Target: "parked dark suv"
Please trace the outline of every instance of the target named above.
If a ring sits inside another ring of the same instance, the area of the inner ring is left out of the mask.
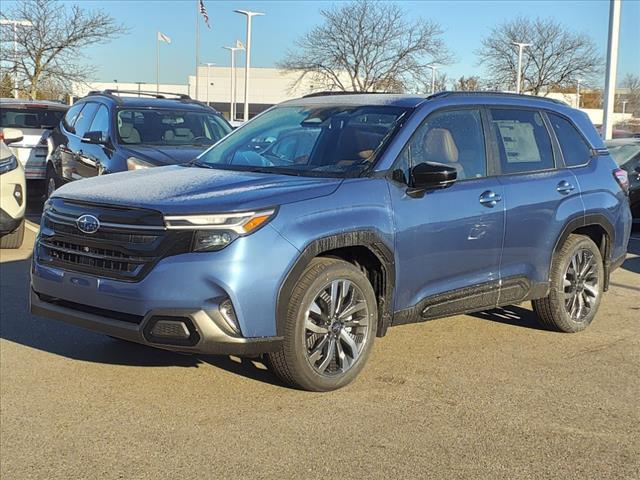
[[[612,272],[624,261],[631,228],[627,173],[617,166],[586,115],[563,104],[538,97],[484,93],[444,93],[428,97],[385,95],[319,95],[286,102],[266,111],[218,142],[189,165],[110,175],[64,186],[47,201],[33,256],[31,312],[73,323],[116,337],[176,351],[244,355],[268,354],[268,363],[284,381],[309,390],[331,390],[347,384],[362,369],[376,336],[383,336],[388,327],[531,300],[540,320],[549,328],[567,332],[581,331],[593,321]]]
[[[222,115],[205,104],[192,100],[187,95],[178,95],[174,98],[167,98],[170,94],[105,90],[101,92],[92,92],[71,107],[49,139],[51,155],[48,160],[46,174],[47,196],[64,183],[75,180],[104,174],[164,165],[179,164],[191,161],[199,154],[230,132],[232,128]]]

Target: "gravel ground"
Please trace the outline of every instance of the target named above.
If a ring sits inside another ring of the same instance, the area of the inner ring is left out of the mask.
[[[613,276],[611,288],[593,325],[584,333],[569,335],[540,330],[528,304],[475,315],[461,316],[391,329],[385,338],[377,339],[373,354],[361,376],[348,388],[327,394],[312,394],[283,387],[261,364],[224,357],[185,356],[126,343],[57,322],[30,316],[27,310],[29,256],[34,234],[29,231],[22,251],[2,251],[0,271],[1,334],[0,345],[0,476],[4,479],[73,479],[356,478],[487,478],[640,479],[640,233],[632,240],[629,259]]]

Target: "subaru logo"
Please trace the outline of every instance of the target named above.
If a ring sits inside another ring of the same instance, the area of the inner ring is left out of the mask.
[[[92,234],[98,231],[100,224],[99,220],[93,215],[86,214],[81,216],[76,220],[76,224],[79,230],[83,232],[83,233]]]

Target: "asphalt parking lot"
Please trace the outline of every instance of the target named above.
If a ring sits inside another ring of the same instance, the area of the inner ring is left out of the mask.
[[[23,249],[0,253],[1,324],[0,337],[0,477],[7,479],[73,479],[356,478],[487,478],[638,479],[640,472],[640,234],[635,232],[627,262],[613,275],[612,286],[592,327],[575,336],[540,330],[528,304],[475,315],[461,316],[391,329],[385,338],[377,340],[372,357],[359,379],[346,389],[326,394],[312,394],[283,387],[260,363],[222,357],[185,356],[126,343],[50,320],[29,316],[27,304],[29,259],[35,232],[28,231]]]

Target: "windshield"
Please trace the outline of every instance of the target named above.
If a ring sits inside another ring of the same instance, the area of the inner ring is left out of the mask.
[[[117,125],[119,141],[124,144],[133,145],[181,146],[188,145],[212,145],[222,138],[231,131],[230,126],[218,115],[196,111],[185,111],[154,109],[123,109],[118,111],[117,118]]]
[[[609,145],[608,149],[618,166],[623,166],[632,159],[640,154],[640,140],[639,142],[619,145]]]
[[[5,128],[32,129],[51,129],[58,125],[65,113],[65,110],[56,110],[44,108],[29,107],[27,108],[8,108],[3,105],[0,111],[0,127]]]
[[[375,154],[391,135],[398,120],[407,109],[382,106],[355,107],[351,106],[324,106],[286,106],[273,108],[253,120],[202,154],[194,164],[205,167],[317,176],[349,176],[358,174],[371,165],[375,158]]]

